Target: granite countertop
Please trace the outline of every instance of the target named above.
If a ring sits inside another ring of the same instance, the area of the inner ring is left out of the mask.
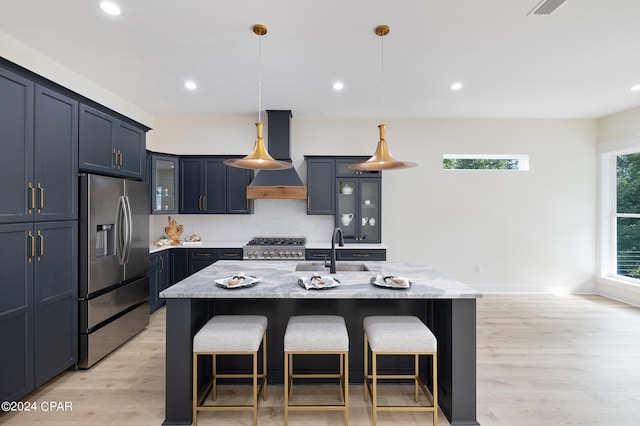
[[[340,286],[319,290],[306,290],[297,283],[300,277],[310,277],[312,272],[295,272],[295,266],[302,261],[253,261],[247,260],[240,262],[231,260],[217,262],[168,288],[160,293],[160,297],[165,298],[288,298],[351,299],[445,299],[478,298],[482,297],[480,292],[425,265],[416,263],[373,261],[364,262],[370,270],[362,272],[340,272],[330,275],[340,281]],[[232,289],[220,288],[213,280],[235,275],[240,272],[261,278],[255,286]],[[412,283],[410,289],[394,289],[379,287],[370,283],[370,279],[378,274],[409,278]],[[340,264],[359,263],[361,262],[338,262]],[[329,273],[322,273],[324,277]]]

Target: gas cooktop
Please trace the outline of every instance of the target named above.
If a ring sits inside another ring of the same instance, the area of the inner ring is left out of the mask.
[[[255,237],[243,247],[243,259],[261,260],[259,259],[267,260],[286,259],[305,260],[305,250],[306,238],[302,237]]]

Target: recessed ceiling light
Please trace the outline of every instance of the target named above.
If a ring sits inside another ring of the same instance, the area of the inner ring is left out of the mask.
[[[451,84],[450,88],[452,91],[456,91],[461,90],[463,86],[462,83],[458,82]]]
[[[335,82],[332,87],[333,87],[334,90],[339,91],[343,89],[344,88],[344,84],[341,82]]]
[[[194,90],[197,88],[197,84],[193,81],[186,81],[184,84],[185,87],[190,90]]]
[[[640,84],[636,84],[638,85],[635,85],[632,87],[631,88],[632,91],[640,91]]]
[[[117,16],[121,14],[121,10],[119,6],[115,3],[110,1],[104,1],[100,3],[100,5],[101,9],[105,12],[111,15]]]

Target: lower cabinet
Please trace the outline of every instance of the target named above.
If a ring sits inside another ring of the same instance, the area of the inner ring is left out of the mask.
[[[0,235],[3,243],[0,247],[0,335],[5,343],[0,353],[0,401],[18,400],[25,395],[77,362],[78,344],[77,301],[78,234],[76,221],[64,221],[0,225]]]
[[[150,293],[149,297],[150,307],[150,313],[152,313],[161,307],[165,304],[165,300],[159,297],[159,293],[161,292],[169,286],[171,269],[170,268],[169,258],[170,252],[165,250],[157,253],[150,254],[149,266],[150,284]]]
[[[206,248],[194,249],[176,248],[174,249],[169,249],[150,254],[149,263],[150,285],[150,312],[154,312],[165,304],[165,300],[159,297],[159,293],[170,286],[207,267],[218,260],[242,260],[243,257],[242,248]]]
[[[386,261],[386,249],[341,249],[336,249],[336,260],[351,261],[359,260],[363,261],[367,260],[372,261]],[[305,260],[319,260],[330,259],[331,253],[331,249],[305,249]]]

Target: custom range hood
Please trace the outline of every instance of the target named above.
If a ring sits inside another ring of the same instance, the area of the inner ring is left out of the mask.
[[[307,199],[307,190],[294,168],[280,170],[261,170],[256,173],[255,177],[247,189],[247,199]],[[271,156],[277,160],[291,162],[290,153],[290,119],[292,115],[290,110],[267,110],[268,118],[268,124],[267,128],[268,134],[268,149]]]

